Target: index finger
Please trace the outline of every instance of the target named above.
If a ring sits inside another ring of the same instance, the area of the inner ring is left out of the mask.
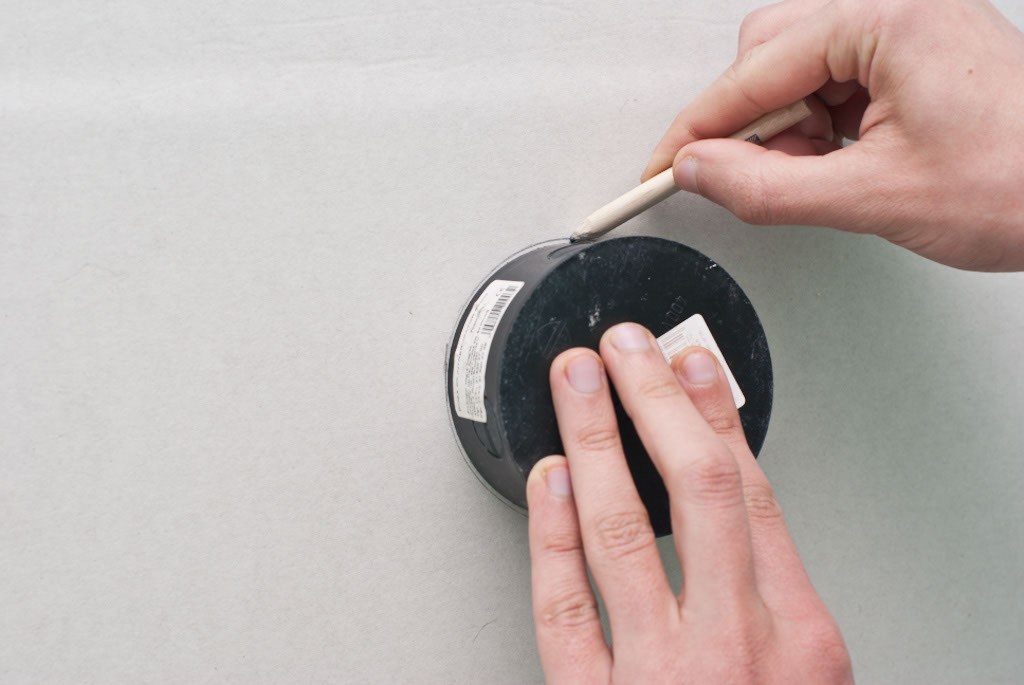
[[[677,116],[657,146],[643,175],[643,181],[670,167],[678,152],[686,145],[699,139],[726,137],[766,113],[791,103],[816,91],[831,79],[844,82],[855,78],[865,84],[870,64],[864,65],[857,57],[864,46],[860,41],[850,40],[852,18],[845,15],[844,3],[833,2],[815,13],[798,21],[771,39],[747,51]]]
[[[566,452],[586,559],[607,608],[613,638],[625,635],[640,636],[658,632],[668,625],[676,606],[656,545],[648,515],[631,477],[622,446],[606,376],[600,358],[593,350],[576,348],[564,352],[553,361],[550,372],[551,391],[560,433]]]

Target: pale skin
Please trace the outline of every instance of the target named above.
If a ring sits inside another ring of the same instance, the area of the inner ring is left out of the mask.
[[[649,330],[627,322],[605,333],[597,351],[578,348],[563,352],[550,366],[551,389],[566,456],[549,456],[533,467],[527,485],[535,626],[542,667],[550,683],[852,683],[851,662],[838,627],[809,580],[766,476],[748,448],[724,373],[712,354],[690,347],[667,364]],[[673,166],[677,184],[719,203],[750,223],[819,225],[878,235],[948,266],[984,270],[1024,269],[1024,42],[1024,36],[985,2],[789,0],[754,12],[742,23],[738,61],[679,114],[654,152],[643,178]],[[669,585],[646,513],[626,466],[610,397],[612,383],[668,489],[675,546],[684,578],[677,596]],[[718,139],[766,112],[806,96],[814,115],[761,148],[742,141]],[[605,642],[588,568],[607,608],[612,645]],[[857,142],[840,148],[841,136]]]
[[[701,193],[751,223],[816,225],[878,235],[941,263],[965,269],[999,271],[1024,269],[1024,116],[1024,35],[986,2],[955,0],[790,0],[752,12],[741,25],[737,61],[678,115],[652,155],[643,179],[672,166],[677,186]],[[767,111],[805,97],[815,110],[811,118],[762,147],[714,137],[725,135]],[[856,142],[839,149],[840,135]]]

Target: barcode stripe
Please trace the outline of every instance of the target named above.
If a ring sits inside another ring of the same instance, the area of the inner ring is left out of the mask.
[[[520,286],[507,286],[499,296],[487,315],[481,328],[481,333],[489,333],[493,332],[504,310],[518,290]]]

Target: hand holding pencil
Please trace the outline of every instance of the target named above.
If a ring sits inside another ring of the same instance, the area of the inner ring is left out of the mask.
[[[643,177],[644,182],[671,168],[675,184],[725,207],[750,224],[824,226],[857,233],[876,235],[937,262],[964,269],[994,271],[1024,270],[1024,150],[1024,34],[986,1],[934,2],[903,0],[865,5],[854,1],[798,2],[791,0],[759,9],[745,19],[740,30],[738,58],[729,69],[679,113],[655,149]],[[773,108],[785,106],[806,97],[812,115],[762,148],[722,138]],[[659,193],[645,193],[631,208],[638,211],[675,191],[662,180]],[[617,219],[599,214],[597,218],[612,224]],[[589,235],[594,220],[581,232]]]

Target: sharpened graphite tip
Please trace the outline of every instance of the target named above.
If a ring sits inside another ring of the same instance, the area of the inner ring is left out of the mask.
[[[588,218],[582,222],[579,226],[570,236],[570,243],[576,243],[593,242],[607,231],[595,231],[592,223]]]

